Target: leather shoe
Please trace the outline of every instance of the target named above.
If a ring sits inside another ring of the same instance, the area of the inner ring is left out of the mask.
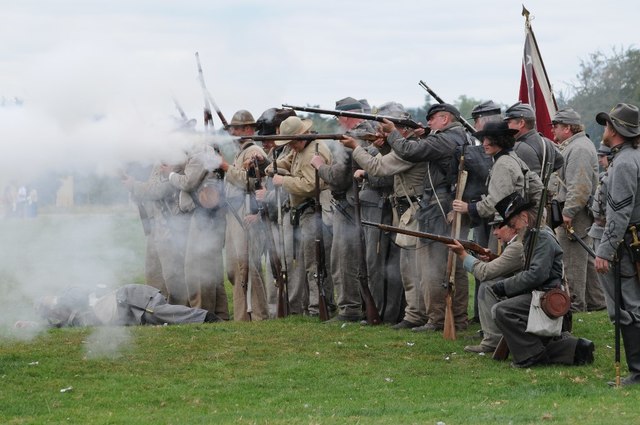
[[[391,327],[391,328],[396,330],[407,329],[412,329],[421,326],[420,324],[412,322],[406,320],[402,320],[402,321],[392,326]]]
[[[574,365],[582,365],[589,364],[593,363],[594,359],[594,354],[595,346],[593,342],[587,339],[583,338],[579,338],[576,345],[574,356]]]
[[[360,322],[361,318],[360,316],[354,316],[338,314],[332,318],[325,322],[326,323],[333,322],[331,323],[340,322]]]
[[[640,384],[640,373],[633,373],[622,379],[621,380],[620,385],[623,386],[628,386],[636,384]],[[607,384],[612,387],[615,387],[616,385],[615,381],[609,381]]]
[[[492,353],[495,351],[495,347],[491,347],[484,345],[480,344],[478,345],[473,345],[465,346],[464,349],[465,352],[478,353]]]
[[[431,323],[427,323],[427,324],[417,327],[411,328],[412,332],[421,332],[436,331],[440,331],[444,330],[442,325],[438,325]]]

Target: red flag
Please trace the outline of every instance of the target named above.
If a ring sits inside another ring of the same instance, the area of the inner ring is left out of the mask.
[[[522,15],[526,17],[525,28],[525,34],[526,34],[519,96],[519,100],[532,106],[535,111],[536,117],[537,130],[549,139],[553,140],[553,135],[551,131],[551,118],[557,111],[557,106],[534,34],[529,21],[529,12],[523,7]]]

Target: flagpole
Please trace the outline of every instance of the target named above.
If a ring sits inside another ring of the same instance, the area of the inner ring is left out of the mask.
[[[531,34],[534,45],[537,52],[541,52],[540,51],[535,35],[531,26],[530,13],[523,4],[522,7],[522,14],[525,18],[525,35],[527,32]],[[546,80],[549,84],[549,90],[551,94],[552,100],[557,111],[558,109],[557,102],[552,88],[550,84],[550,80],[547,73],[546,68],[540,54],[540,61]]]

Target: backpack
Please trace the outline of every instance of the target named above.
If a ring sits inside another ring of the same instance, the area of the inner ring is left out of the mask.
[[[467,134],[467,139],[465,144],[458,144],[455,154],[455,161],[452,161],[450,173],[452,186],[456,182],[457,178],[459,163],[461,157],[464,149],[464,169],[468,173],[466,185],[462,198],[465,202],[476,202],[480,200],[482,196],[487,194],[487,181],[493,162],[492,157],[486,154],[482,145],[474,145],[474,140],[471,136]]]

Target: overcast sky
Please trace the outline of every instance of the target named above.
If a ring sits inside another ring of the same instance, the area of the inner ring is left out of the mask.
[[[32,166],[41,166],[46,158],[61,162],[70,157],[83,158],[82,151],[96,149],[107,162],[122,159],[122,149],[138,145],[137,156],[155,145],[166,130],[163,120],[177,114],[171,99],[174,94],[191,117],[197,118],[201,129],[202,95],[198,84],[194,53],[199,50],[208,87],[228,120],[236,109],[247,108],[257,117],[265,109],[285,103],[333,107],[336,100],[346,96],[368,99],[373,106],[393,99],[410,107],[423,105],[425,92],[417,85],[422,78],[444,99],[451,101],[462,95],[509,104],[517,100],[524,36],[524,21],[521,2],[501,0],[443,2],[398,0],[393,2],[330,0],[310,2],[291,1],[187,0],[40,0],[0,1],[3,19],[0,28],[0,96],[24,98],[26,112],[0,110],[0,161],[3,168],[37,156]],[[602,1],[569,1],[527,0],[526,7],[531,11],[533,27],[555,91],[566,90],[574,80],[581,61],[592,52],[639,45],[638,21],[640,6],[638,0]]]

